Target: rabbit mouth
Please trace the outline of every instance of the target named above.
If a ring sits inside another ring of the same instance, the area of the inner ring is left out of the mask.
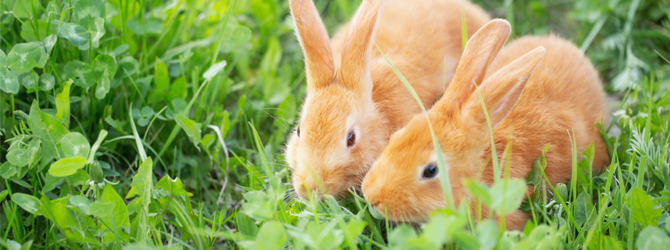
[[[378,203],[373,205],[374,210],[382,216],[388,218],[388,220],[393,222],[400,223],[418,223],[427,222],[429,218],[428,213],[424,213],[412,207],[395,207],[387,206],[385,204]]]

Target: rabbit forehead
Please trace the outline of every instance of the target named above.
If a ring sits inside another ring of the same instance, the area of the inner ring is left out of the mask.
[[[362,102],[357,94],[345,88],[340,87],[336,85],[332,85],[308,94],[303,107],[303,112],[301,122],[301,130],[311,134],[312,133],[320,138],[331,137],[328,135],[342,134],[353,125],[356,111],[361,108]]]
[[[303,107],[303,114],[300,126],[301,133],[300,138],[300,145],[298,161],[303,161],[310,162],[314,165],[323,166],[327,168],[331,168],[346,165],[348,162],[346,142],[347,133],[352,130],[356,130],[358,138],[359,127],[357,126],[363,111],[364,102],[353,92],[347,89],[334,85],[320,89],[309,94]]]

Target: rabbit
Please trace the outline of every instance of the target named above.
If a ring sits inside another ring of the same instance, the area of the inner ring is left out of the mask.
[[[541,37],[523,37],[512,42],[499,53],[510,34],[511,28],[506,20],[494,19],[479,30],[468,42],[455,74],[444,95],[427,113],[415,116],[406,126],[393,134],[388,145],[374,164],[362,183],[363,195],[370,205],[394,222],[425,222],[434,209],[447,206],[439,178],[435,152],[427,118],[433,126],[449,176],[456,208],[470,195],[462,183],[464,178],[475,179],[481,175],[481,180],[489,186],[495,183],[491,157],[491,139],[488,125],[475,84],[477,85],[490,118],[497,154],[501,159],[503,150],[511,138],[510,178],[526,178],[545,145],[551,144],[546,154],[547,162],[546,173],[551,184],[564,183],[572,176],[572,153],[569,135],[574,130],[577,151],[582,152],[593,141],[595,148],[593,171],[603,171],[610,161],[607,147],[595,124],[606,116],[605,94],[597,71],[581,51],[571,43],[553,35]],[[507,229],[522,229],[529,216],[518,209],[504,218]]]
[[[385,54],[413,85],[424,106],[431,107],[443,92],[446,84],[452,77],[462,53],[462,11],[465,12],[468,37],[490,20],[489,15],[476,5],[458,0],[387,1],[383,5],[382,0],[363,0],[351,22],[343,26],[330,40],[312,0],[290,0],[289,5],[296,28],[296,34],[305,56],[307,93],[300,116],[299,123],[289,137],[285,151],[285,159],[293,171],[292,182],[296,192],[300,197],[308,198],[309,190],[316,190],[320,199],[325,194],[340,198],[346,195],[350,189],[359,190],[362,179],[388,142],[391,134],[405,125],[421,108],[393,71],[379,51]]]

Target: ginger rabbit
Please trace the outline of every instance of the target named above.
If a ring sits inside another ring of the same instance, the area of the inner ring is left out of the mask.
[[[595,146],[594,171],[602,171],[608,164],[610,159],[606,145],[595,125],[606,117],[605,94],[598,75],[591,63],[578,48],[571,43],[555,36],[535,37],[523,37],[511,43],[499,53],[510,34],[510,25],[506,20],[496,19],[484,26],[469,40],[454,77],[444,95],[428,113],[442,151],[457,207],[460,201],[470,196],[462,182],[465,178],[475,179],[482,172],[481,180],[490,186],[494,183],[494,177],[491,158],[491,141],[488,124],[474,84],[477,84],[491,121],[498,157],[502,159],[502,153],[511,135],[510,178],[526,178],[545,145],[551,144],[546,155],[548,164],[545,171],[552,184],[564,183],[571,177],[572,153],[568,133],[574,130],[577,149],[580,153],[593,141]],[[431,211],[447,205],[441,188],[433,143],[426,116],[421,114],[414,117],[407,126],[393,135],[387,147],[369,172],[362,184],[364,195],[371,205],[384,214],[386,208],[390,220],[418,222],[427,220]],[[519,210],[505,217],[507,229],[522,229],[529,216]]]

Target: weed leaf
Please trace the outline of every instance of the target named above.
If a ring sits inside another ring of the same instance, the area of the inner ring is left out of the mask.
[[[35,214],[38,210],[41,204],[40,200],[35,197],[34,196],[21,193],[14,193],[12,196],[12,201],[25,210],[31,213],[31,214]]]
[[[55,177],[64,177],[69,176],[73,174],[78,170],[84,167],[87,161],[81,156],[75,156],[77,157],[65,158],[61,159],[52,164],[48,172]]]

